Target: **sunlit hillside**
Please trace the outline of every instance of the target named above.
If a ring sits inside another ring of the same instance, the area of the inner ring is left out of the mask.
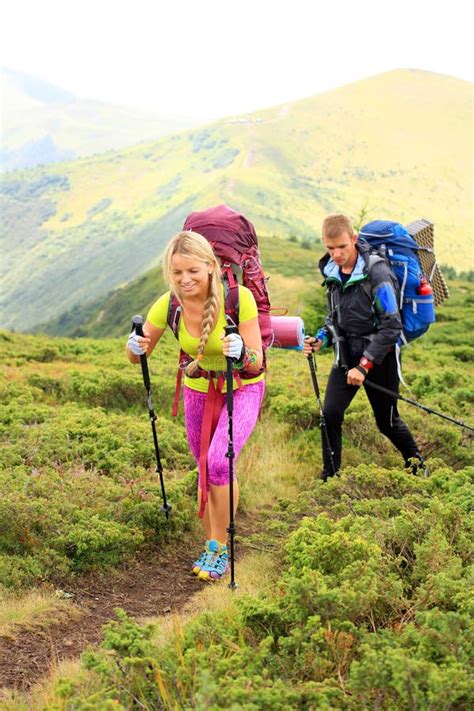
[[[61,314],[58,318],[40,325],[38,331],[55,335],[98,337],[120,336],[125,333],[130,324],[131,316],[138,312],[145,315],[158,296],[167,289],[160,265],[149,270],[129,283],[115,289],[106,297],[100,297],[95,301],[83,307],[77,307]],[[276,314],[284,313],[283,308],[293,315],[301,315],[306,297],[315,293],[320,296],[321,308],[324,309],[325,297],[323,289],[314,289],[320,282],[317,270],[317,261],[320,254],[296,244],[277,237],[262,236],[259,242],[260,249],[264,265],[271,302]]]
[[[399,70],[367,79],[309,99],[277,107],[258,114],[236,117],[150,144],[46,168],[12,174],[1,185],[5,231],[2,326],[25,330],[90,302],[157,265],[165,242],[181,225],[188,211],[223,202],[247,213],[260,233],[316,240],[323,215],[330,211],[344,211],[356,217],[365,207],[369,218],[385,217],[406,222],[425,216],[435,223],[436,249],[439,261],[465,271],[473,266],[472,249],[471,146],[472,88],[468,82],[421,71]]]

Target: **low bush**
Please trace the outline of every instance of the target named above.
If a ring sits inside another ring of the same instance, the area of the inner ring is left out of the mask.
[[[153,628],[137,625],[123,614],[107,627],[102,650],[88,652],[83,658],[92,675],[95,701],[120,703],[125,708],[224,708],[233,708],[258,709],[358,709],[365,708],[402,709],[417,708],[470,709],[474,701],[470,664],[474,648],[474,630],[470,613],[470,577],[472,522],[468,517],[474,491],[473,470],[454,473],[437,463],[430,479],[419,479],[402,472],[363,467],[347,469],[340,478],[317,486],[300,499],[312,499],[314,516],[304,517],[288,537],[278,581],[260,595],[236,600],[236,611],[201,615],[182,630],[170,645],[160,648],[153,639]],[[84,699],[79,681],[60,684],[59,688],[70,704]],[[273,516],[289,514],[287,504]]]

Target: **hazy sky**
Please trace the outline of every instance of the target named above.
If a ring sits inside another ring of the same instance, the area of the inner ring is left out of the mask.
[[[392,69],[414,67],[473,81],[472,27],[465,0],[434,1],[430,0],[325,0],[235,0],[231,3],[224,0],[7,0],[0,11],[0,64],[54,83],[82,97],[158,110],[162,113],[211,118],[254,110],[297,98],[301,98]]]

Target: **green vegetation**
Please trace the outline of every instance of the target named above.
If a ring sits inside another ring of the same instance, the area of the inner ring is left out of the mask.
[[[133,309],[145,315],[158,296],[167,289],[163,279],[161,266],[153,268],[133,281],[111,292],[106,299],[98,299],[88,306],[75,308],[64,313],[58,318],[39,326],[36,331],[53,335],[96,338],[122,335],[126,332]],[[262,236],[259,241],[262,259],[269,282],[270,297],[275,306],[283,306],[295,313],[299,313],[303,307],[305,295],[313,291],[318,253],[308,254],[308,249],[312,249],[313,245],[298,245],[276,237]],[[292,277],[298,281],[296,290],[287,279]],[[324,299],[323,290],[318,290],[319,298]],[[274,286],[277,281],[279,286]]]
[[[103,645],[84,654],[80,671],[56,680],[47,700],[33,708],[54,709],[137,708],[262,709],[471,709],[473,702],[469,663],[473,652],[472,603],[472,502],[474,491],[471,439],[466,431],[402,403],[400,409],[428,459],[431,474],[426,478],[410,477],[401,466],[400,457],[377,432],[363,392],[352,403],[345,420],[344,469],[340,477],[324,485],[307,474],[321,469],[318,417],[307,366],[302,355],[281,351],[269,352],[268,389],[263,417],[239,464],[243,510],[259,512],[261,523],[250,542],[262,552],[270,572],[253,594],[229,596],[228,605],[197,615],[164,637],[160,622],[141,625],[122,614],[107,626]],[[174,511],[168,523],[159,511],[160,496],[140,369],[125,365],[123,339],[77,340],[3,333],[0,338],[3,378],[0,409],[3,467],[0,482],[0,589],[6,594],[31,589],[46,581],[62,585],[80,572],[113,567],[137,551],[174,542],[195,526],[195,473],[186,443],[182,419],[170,419],[177,353],[175,341],[167,336],[150,363],[168,493]],[[472,424],[474,393],[468,365],[474,360],[473,283],[451,283],[452,297],[439,310],[437,323],[405,352],[404,370],[413,395],[426,405]],[[271,500],[268,469],[279,457],[279,493],[265,515],[251,493],[267,481],[265,507]],[[331,355],[317,357],[322,389],[331,365]],[[306,310],[323,309],[324,290],[314,289]],[[10,703],[8,709],[32,708],[32,699]]]
[[[160,489],[152,444],[145,446],[152,436],[144,405],[144,391],[139,370],[124,367],[123,343],[51,340],[45,338],[23,337],[21,351],[16,353],[16,336],[3,333],[0,340],[4,377],[1,393],[2,472],[0,506],[0,587],[19,588],[50,579],[62,581],[75,572],[98,566],[115,564],[126,555],[147,544],[154,544],[190,526],[192,504],[189,494],[195,487],[194,464],[189,453],[182,425],[172,422],[170,415],[174,383],[174,369],[165,369],[160,373],[159,408],[160,445],[170,493],[178,510],[168,526],[159,514]],[[169,353],[171,347],[163,344],[162,352]]]
[[[55,166],[22,171],[6,176],[0,209],[8,217],[5,235],[8,256],[3,280],[2,327],[26,331],[75,309],[79,303],[86,306],[158,264],[165,242],[180,228],[189,211],[225,202],[249,215],[261,235],[295,236],[305,248],[318,240],[321,221],[328,211],[345,211],[357,218],[362,204],[367,218],[386,217],[407,223],[424,215],[436,224],[436,251],[440,261],[460,271],[473,269],[469,238],[472,233],[472,183],[469,145],[471,126],[471,84],[431,73],[402,70],[377,76],[309,99],[273,108],[240,121],[228,120],[118,152],[111,152]],[[17,184],[20,198],[8,192]],[[64,179],[60,184],[51,180],[57,175]]]
[[[474,631],[470,614],[470,546],[468,516],[473,490],[467,470],[455,473],[438,464],[429,480],[418,480],[396,471],[383,471],[376,467],[347,468],[341,479],[317,486],[280,511],[279,529],[296,517],[301,520],[282,548],[274,546],[274,555],[282,562],[276,580],[259,595],[237,600],[231,614],[225,612],[201,615],[164,647],[158,643],[153,626],[140,626],[122,614],[107,626],[102,649],[83,654],[84,667],[91,672],[85,681],[61,680],[56,691],[65,708],[93,708],[92,704],[115,704],[120,708],[299,709],[409,709],[416,708],[471,709],[474,698],[469,666],[474,650]],[[310,509],[313,515],[299,518]]]

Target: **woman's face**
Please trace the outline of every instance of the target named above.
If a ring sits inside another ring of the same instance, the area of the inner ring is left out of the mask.
[[[212,272],[212,264],[198,260],[193,257],[186,256],[176,253],[172,259],[172,274],[181,294],[185,298],[194,298],[199,297],[207,298],[209,291],[209,277]]]

